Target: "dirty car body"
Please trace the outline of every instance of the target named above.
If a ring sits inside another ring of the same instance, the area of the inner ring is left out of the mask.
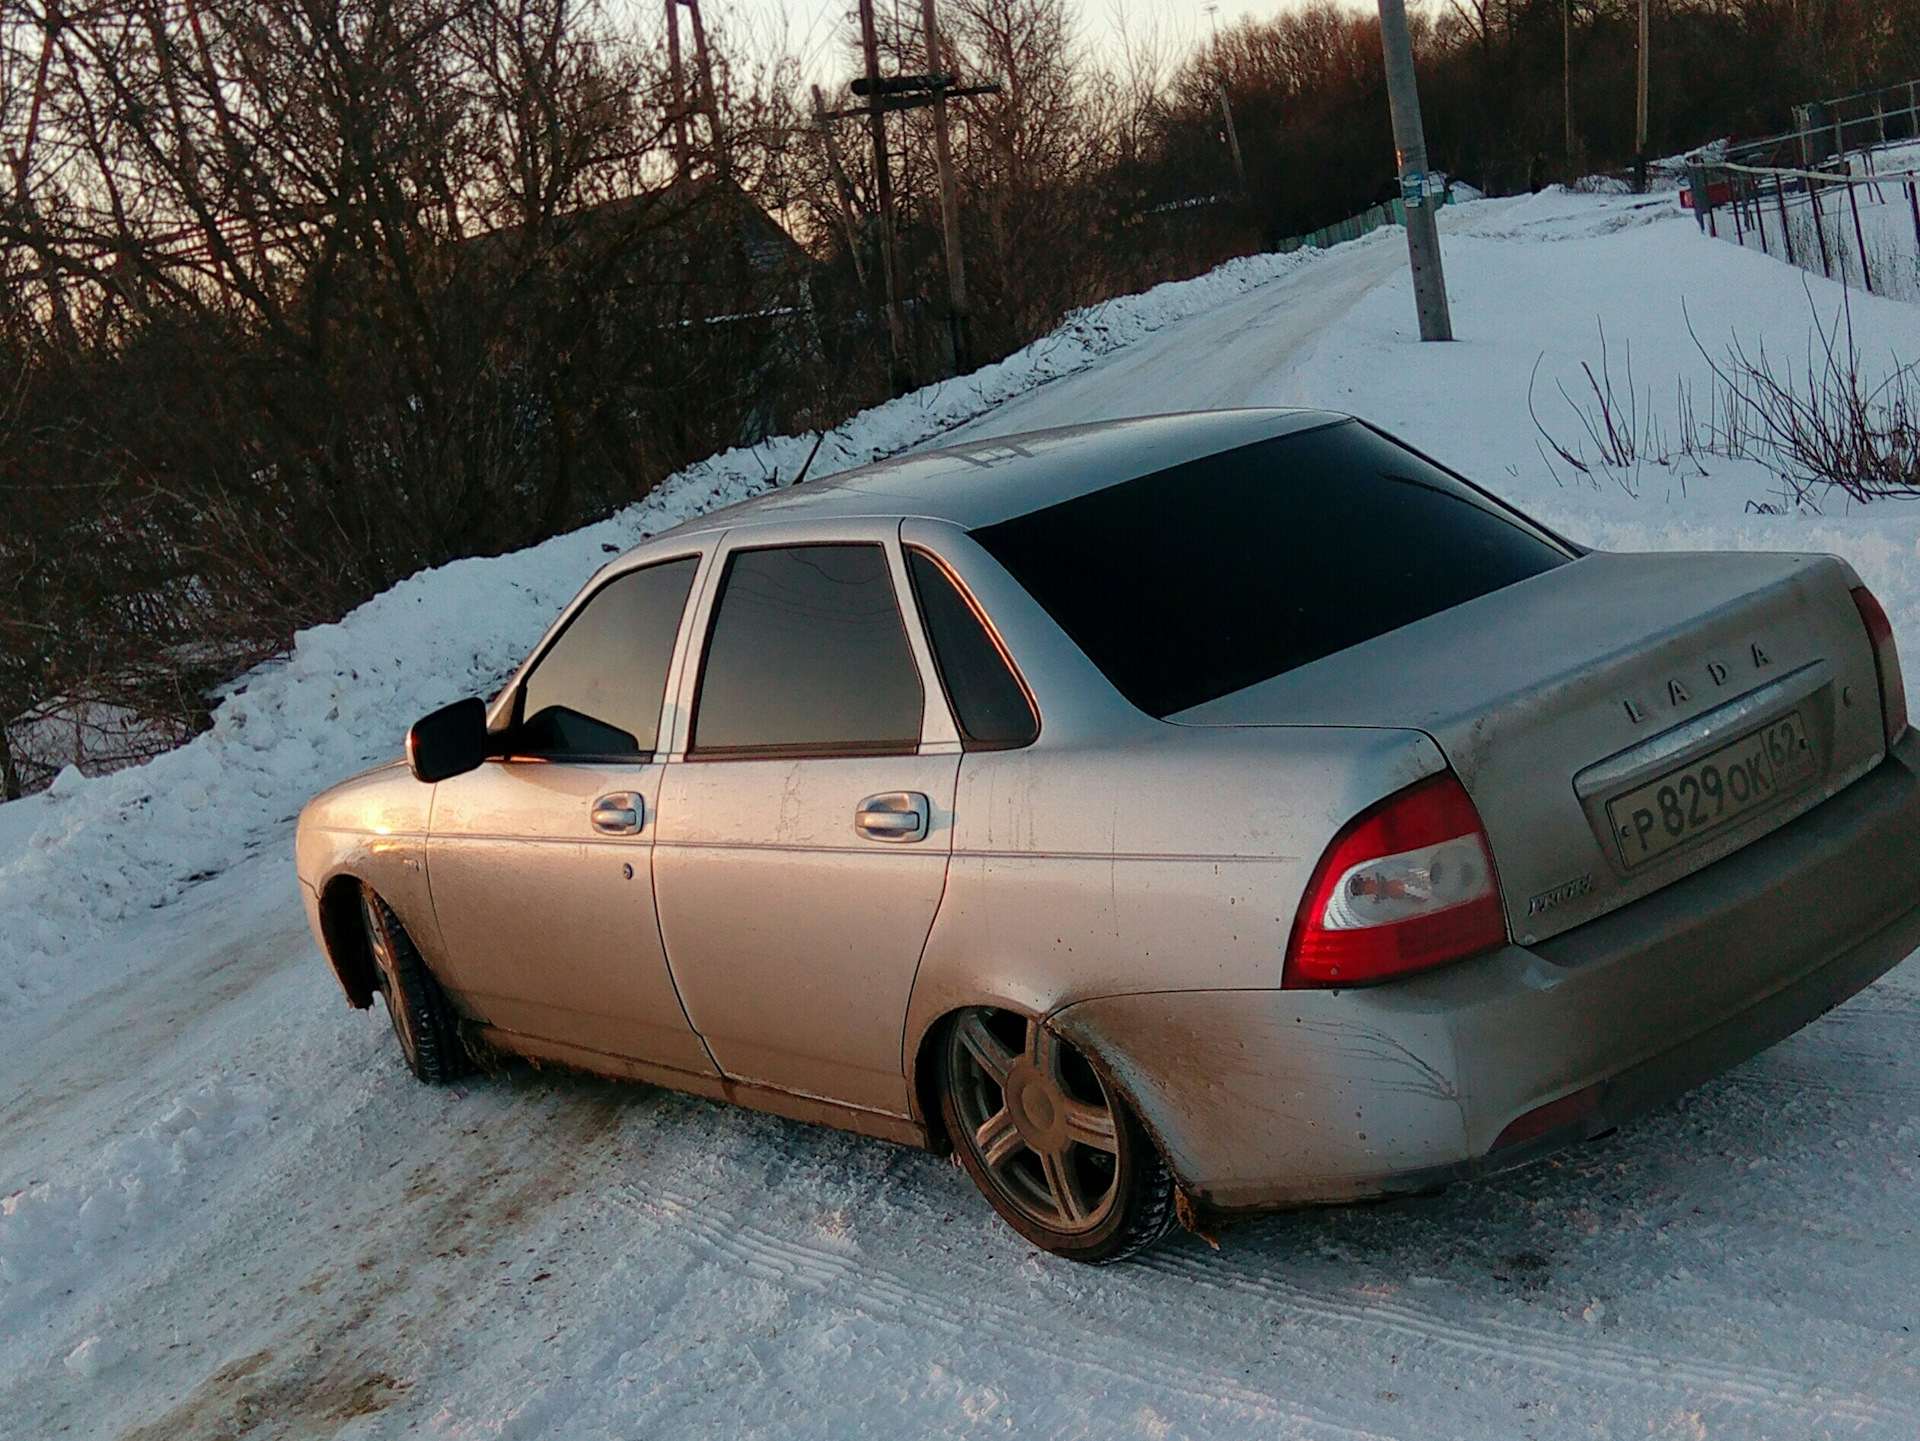
[[[597,574],[486,711],[485,761],[429,785],[398,764],[346,782],[312,801],[299,825],[299,872],[316,932],[355,1005],[381,988],[356,909],[369,890],[392,909],[475,1043],[922,1145],[946,1145],[959,1116],[982,1157],[1046,1153],[1024,1175],[1042,1211],[1062,1157],[1115,1148],[1072,1096],[1106,1097],[1149,1137],[1188,1218],[1429,1189],[1589,1137],[1771,1045],[1882,974],[1920,944],[1920,765],[1884,615],[1843,560],[1811,554],[1588,554],[1359,421],[1312,411],[1241,411],[1114,422],[922,454],[765,496],[653,538]],[[936,1092],[956,1026],[968,1026],[979,1109],[943,1110]],[[1033,1065],[1065,1047],[1094,1078],[1021,1100]],[[1061,1217],[1081,1222],[1094,1203],[1055,1189]]]

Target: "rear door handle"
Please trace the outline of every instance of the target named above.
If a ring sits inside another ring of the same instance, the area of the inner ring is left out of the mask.
[[[856,831],[865,838],[891,842],[916,842],[926,838],[930,828],[931,808],[927,795],[915,792],[893,792],[870,796],[860,803],[855,816]]]
[[[600,833],[610,835],[630,835],[639,833],[643,829],[645,818],[645,804],[643,796],[637,793],[623,792],[602,796],[593,803],[590,817],[593,828]]]

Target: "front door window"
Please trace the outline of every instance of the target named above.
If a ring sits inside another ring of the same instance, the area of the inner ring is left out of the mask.
[[[612,579],[578,612],[525,680],[514,746],[516,753],[559,760],[650,757],[655,749],[672,651],[698,561],[688,557],[631,572]]]

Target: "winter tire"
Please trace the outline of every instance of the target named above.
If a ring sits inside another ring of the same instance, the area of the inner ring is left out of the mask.
[[[1068,1259],[1097,1264],[1123,1260],[1160,1241],[1175,1223],[1175,1186],[1161,1156],[1136,1119],[1078,1051],[1049,1032],[1042,1023],[1007,1011],[976,1008],[958,1014],[938,1050],[938,1085],[943,1118],[961,1164],[1007,1223],[1036,1246]]]
[[[361,892],[362,917],[380,991],[407,1065],[421,1081],[441,1085],[471,1074],[475,1067],[458,1033],[458,1019],[448,999],[390,907],[375,891],[363,884]]]

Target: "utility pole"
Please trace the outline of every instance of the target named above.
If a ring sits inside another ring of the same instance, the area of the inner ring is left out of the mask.
[[[709,127],[710,159],[715,175],[723,180],[731,173],[728,148],[713,83],[711,61],[698,0],[667,0],[666,11],[669,66],[671,141],[677,179],[683,182],[690,177],[693,153],[692,118],[698,114],[706,115]],[[690,99],[681,50],[678,12],[683,6],[689,13],[697,74]]]
[[[1638,33],[1636,119],[1636,189],[1645,192],[1649,141],[1649,79],[1650,47],[1649,0],[1639,0]]]
[[[879,72],[877,36],[873,0],[858,0],[865,71],[869,91],[868,117],[874,156],[877,209],[879,213],[882,264],[888,324],[892,385],[899,395],[911,388],[907,363],[904,319],[899,298],[899,280],[894,238],[894,208],[884,121],[885,107]]]
[[[1405,214],[1411,268],[1421,340],[1445,341],[1453,338],[1430,181],[1413,58],[1404,0],[1378,0],[1386,75]]]
[[[893,195],[886,143],[885,114],[931,107],[935,110],[936,155],[941,185],[943,234],[948,270],[955,370],[964,370],[968,366],[967,293],[958,224],[958,203],[946,117],[946,101],[1000,93],[997,80],[962,86],[955,75],[938,70],[939,44],[933,0],[921,0],[929,73],[880,76],[877,37],[872,0],[858,0],[865,74],[849,84],[852,94],[863,103],[855,109],[825,112],[815,87],[816,121],[827,141],[830,164],[838,164],[828,125],[838,119],[866,118],[874,151],[876,205],[879,215],[893,381],[897,394],[910,387],[906,331],[900,295],[902,281],[895,244]],[[851,205],[842,184],[843,202]]]
[[[678,0],[666,0],[666,19],[669,65],[671,147],[674,159],[676,180],[685,181],[689,170],[689,132],[678,24]]]
[[[1217,14],[1218,4],[1209,4],[1205,6],[1212,28],[1212,61],[1216,74],[1216,91],[1221,107],[1226,135],[1241,196],[1245,199],[1248,190],[1242,154],[1232,113],[1219,48]]]
[[[713,83],[711,61],[698,0],[679,0],[689,11],[699,73],[701,102],[709,122],[713,164],[717,175],[724,180],[730,173],[730,157]]]
[[[958,217],[958,199],[949,138],[946,86],[939,83],[943,76],[934,0],[922,0],[927,72],[935,87],[932,93],[936,162],[940,184],[944,249],[948,271],[950,336],[954,373],[965,373],[970,367],[970,345],[966,280]]]
[[[1240,193],[1243,200],[1248,194],[1247,179],[1240,146],[1224,79],[1216,79],[1216,87],[1225,125],[1228,142]]]
[[[1571,47],[1570,0],[1562,0],[1563,46],[1563,158],[1570,170],[1573,163],[1573,126],[1572,119],[1570,53]]]
[[[821,137],[838,198],[841,216],[850,247],[849,251],[858,283],[864,292],[868,282],[862,247],[855,220],[852,191],[819,86],[815,84],[811,87],[816,128]]]

